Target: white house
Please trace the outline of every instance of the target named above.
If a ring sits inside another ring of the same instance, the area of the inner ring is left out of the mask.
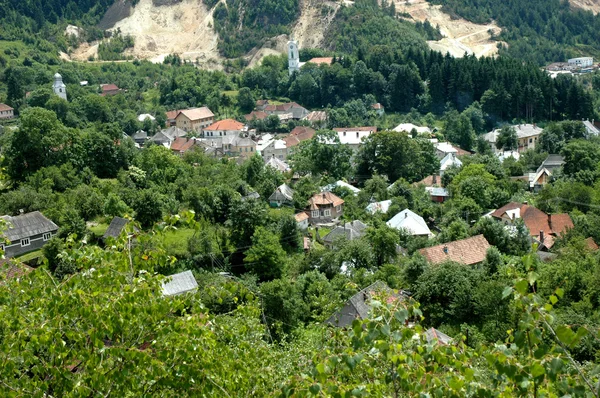
[[[261,154],[266,161],[274,157],[280,160],[285,161],[287,158],[287,148],[286,141],[282,140],[272,140],[261,152]]]
[[[353,127],[349,128],[336,128],[332,129],[338,134],[339,139],[342,144],[346,144],[356,153],[361,145],[362,141],[377,131],[377,127]]]
[[[392,200],[385,200],[383,201],[370,203],[365,209],[367,213],[374,214],[378,212],[380,212],[384,214],[387,213],[392,202]]]
[[[593,65],[593,57],[580,57],[576,58],[568,59],[568,63],[570,66],[574,66],[579,68],[583,68],[590,67]]]
[[[431,130],[429,127],[423,126],[425,127],[415,125],[411,123],[401,123],[393,129],[393,131],[400,132],[405,132],[409,134],[411,133],[413,129],[419,134],[425,133],[430,134],[431,134]]]
[[[361,191],[360,189],[350,184],[340,180],[337,181],[326,186],[322,188],[321,192],[330,192],[336,188],[339,187],[343,187],[348,189],[354,193],[355,197]]]
[[[521,124],[512,126],[516,132],[518,140],[518,152],[521,153],[529,149],[534,149],[543,130],[543,129],[533,124]],[[497,153],[503,150],[496,148],[497,139],[500,133],[501,129],[496,129],[483,135],[484,140],[489,143],[493,152]]]
[[[461,167],[462,165],[462,161],[461,161],[456,157],[454,153],[448,153],[440,162],[440,177],[445,171],[445,170],[452,166]]]
[[[408,209],[406,209],[395,215],[395,216],[387,222],[387,225],[391,227],[396,229],[405,231],[411,235],[415,236],[434,237],[430,230],[423,218],[415,213]]]

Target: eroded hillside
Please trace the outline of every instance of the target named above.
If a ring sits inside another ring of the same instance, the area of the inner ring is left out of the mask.
[[[441,34],[445,37],[438,41],[428,41],[430,48],[444,53],[448,52],[455,57],[462,57],[465,53],[480,56],[488,56],[495,55],[499,49],[497,47],[498,41],[492,40],[490,31],[496,35],[500,35],[501,29],[494,23],[483,25],[473,23],[461,18],[454,18],[441,10],[441,6],[437,5],[433,5],[424,0],[408,0],[410,1],[397,0],[395,3],[397,12],[401,14],[405,13],[409,14],[414,21],[424,22],[428,20],[432,26],[439,26]]]

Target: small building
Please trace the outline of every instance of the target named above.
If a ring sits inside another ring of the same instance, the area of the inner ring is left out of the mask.
[[[308,63],[312,63],[318,65],[326,65],[330,66],[333,62],[333,57],[315,57],[305,62],[304,64]]]
[[[170,148],[171,144],[178,138],[187,136],[187,132],[177,127],[173,126],[161,131],[156,133],[155,135],[150,138],[150,141],[164,146]]]
[[[405,209],[396,215],[386,223],[387,225],[392,228],[403,231],[413,236],[428,237],[426,238],[434,237],[425,221],[422,217],[408,209]]]
[[[414,130],[418,134],[431,134],[432,132],[430,128],[425,126],[419,126],[409,123],[401,123],[393,129],[393,131],[398,132],[405,132],[409,134]]]
[[[0,103],[0,120],[4,120],[13,119],[14,117],[14,108],[2,103]]]
[[[382,116],[385,114],[385,109],[383,105],[379,103],[377,103],[371,105],[371,109],[374,110],[377,115],[381,117]]]
[[[325,323],[332,326],[344,328],[351,326],[355,319],[364,320],[369,318],[371,310],[371,299],[378,295],[388,296],[389,300],[403,300],[409,297],[408,293],[402,290],[396,293],[391,289],[382,281],[378,281],[359,291],[347,301],[345,305],[328,318]]]
[[[290,119],[301,120],[309,114],[309,111],[300,105],[295,102],[291,102],[283,104],[276,105],[272,104],[266,105],[263,110],[267,115],[271,115],[284,116],[285,119],[289,115]]]
[[[291,131],[289,136],[284,138],[283,141],[285,142],[286,150],[286,157],[288,157],[294,152],[294,148],[302,142],[313,138],[315,134],[315,130],[309,127],[301,126],[297,126]]]
[[[341,238],[344,238],[350,241],[361,238],[365,233],[368,226],[359,220],[354,220],[352,222],[337,226],[333,229],[326,235],[322,239],[326,247],[330,249],[334,249],[334,245],[335,241]]]
[[[475,265],[484,261],[486,257],[488,249],[491,247],[483,235],[478,235],[466,239],[450,242],[419,250],[420,253],[426,258],[428,262],[435,265],[443,263],[447,261],[451,261],[467,265]]]
[[[552,175],[551,171],[545,168],[543,168],[535,173],[529,173],[529,189],[535,192],[539,192],[547,183],[549,183]]]
[[[448,345],[452,342],[452,338],[446,334],[432,327],[432,328],[425,330],[425,338],[429,344],[437,343],[439,345]]]
[[[105,232],[102,238],[104,240],[110,237],[115,239],[119,237],[126,226],[130,221],[121,217],[115,216],[111,221],[110,225]]]
[[[446,170],[450,167],[454,166],[457,167],[461,167],[462,165],[462,161],[456,157],[454,153],[448,153],[440,162],[440,176],[442,176]]]
[[[249,138],[245,137],[240,137],[238,136],[233,138],[231,142],[228,146],[227,152],[232,156],[240,157],[241,159],[246,159],[252,156],[256,151],[256,142]]]
[[[571,66],[578,68],[585,68],[593,66],[593,57],[580,57],[576,58],[568,59],[567,63]]]
[[[173,153],[179,156],[182,156],[196,145],[196,138],[178,137],[172,143],[170,148]]]
[[[538,172],[543,169],[547,169],[551,172],[555,172],[554,171],[561,168],[565,162],[563,157],[561,155],[555,154],[549,154],[547,158],[542,163],[538,168],[537,171]]]
[[[302,120],[309,121],[312,126],[320,128],[325,128],[327,125],[327,115],[326,111],[312,111],[303,118]]]
[[[280,207],[284,205],[293,205],[293,199],[294,191],[286,184],[282,184],[273,192],[269,198],[269,202],[271,206],[276,207]]]
[[[594,119],[590,122],[589,120],[584,120],[583,123],[586,130],[587,136],[590,137],[599,136],[600,134],[600,130],[596,127]]]
[[[138,122],[143,122],[148,119],[153,122],[154,120],[155,122],[155,117],[150,114],[139,114],[137,118]]]
[[[425,189],[429,194],[432,201],[438,203],[442,203],[446,201],[450,196],[449,192],[446,188],[440,187],[425,187]]]
[[[364,139],[368,138],[369,136],[377,131],[377,127],[352,127],[350,128],[336,128],[332,129],[338,134],[339,141],[343,144],[347,144],[353,151],[355,153],[357,152]]]
[[[294,217],[298,226],[299,230],[305,231],[307,230],[309,225],[308,223],[309,217],[307,213],[305,212],[302,212],[295,214]]]
[[[309,199],[309,203],[307,210],[309,213],[309,222],[313,224],[325,223],[329,223],[337,219],[343,215],[343,210],[344,200],[329,192],[322,192],[314,195]]]
[[[365,209],[366,212],[370,214],[375,214],[379,212],[380,213],[385,214],[387,213],[392,202],[392,200],[385,200],[383,201],[370,203]]]
[[[269,159],[268,160],[265,165],[266,166],[270,167],[282,173],[285,173],[291,170],[290,166],[285,162],[273,156]]]
[[[197,133],[201,133],[203,129],[204,129],[212,124],[214,120],[214,113],[207,107],[187,109],[178,111],[178,112],[175,118],[175,123],[178,128],[188,132],[193,131]]]
[[[534,124],[521,124],[512,126],[516,132],[518,140],[518,152],[521,153],[529,149],[534,149],[538,141],[540,135],[544,130]],[[496,129],[483,135],[484,140],[489,144],[493,152],[496,153],[503,151],[497,148],[496,145],[497,139],[500,133],[501,129]]]
[[[205,127],[203,133],[203,137],[216,137],[235,136],[239,136],[244,129],[245,125],[233,119],[225,119],[213,123]]]
[[[166,127],[171,127],[176,126],[176,118],[178,115],[180,111],[178,110],[174,110],[170,111],[167,111],[166,114]]]
[[[248,122],[250,122],[254,120],[263,120],[267,118],[268,116],[265,112],[261,111],[252,111],[250,114],[244,115],[245,120]]]
[[[261,154],[264,158],[266,162],[272,158],[276,158],[282,161],[287,160],[287,146],[285,141],[276,139],[270,142],[261,152]]]
[[[188,270],[183,272],[169,276],[168,276],[166,281],[162,283],[162,288],[163,296],[174,296],[192,292],[194,292],[198,289],[198,285],[196,280],[191,271]]]
[[[326,186],[322,188],[322,192],[330,192],[336,189],[337,188],[345,188],[349,190],[353,193],[354,196],[358,195],[361,191],[360,189],[344,181],[340,180],[337,181]]]
[[[255,107],[257,111],[263,111],[268,104],[269,106],[269,102],[268,100],[260,99],[256,101],[256,103]]]
[[[142,130],[138,130],[132,137],[135,143],[139,145],[143,145],[149,138],[147,132]]]
[[[102,84],[101,86],[100,84],[101,92],[100,96],[111,96],[119,94],[121,90],[117,85],[113,84]]]
[[[0,217],[5,221],[7,225],[5,230],[1,232],[1,236],[8,242],[0,241],[0,249],[4,250],[5,257],[9,258],[18,256],[33,251],[40,249],[58,232],[58,226],[38,211],[16,216],[4,216]]]

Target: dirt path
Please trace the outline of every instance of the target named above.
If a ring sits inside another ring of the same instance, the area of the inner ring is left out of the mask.
[[[444,53],[448,52],[455,57],[461,57],[465,54],[474,54],[477,56],[494,56],[497,52],[497,41],[491,40],[490,31],[497,35],[501,32],[501,28],[494,23],[483,25],[475,24],[464,19],[452,19],[449,14],[444,13],[439,5],[433,5],[424,0],[395,0],[396,9],[398,13],[407,13],[411,16],[413,21],[418,21],[422,22],[429,21],[434,27],[439,26],[440,31],[444,37],[441,40],[428,42],[430,48]]]

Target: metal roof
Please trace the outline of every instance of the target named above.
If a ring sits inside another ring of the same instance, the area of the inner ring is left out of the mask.
[[[163,283],[162,287],[164,296],[171,296],[178,295],[193,291],[197,289],[198,285],[191,271],[188,270],[180,273],[169,276],[169,280]]]
[[[43,233],[55,232],[58,230],[58,226],[53,222],[44,216],[38,211],[33,212],[13,217],[9,216],[2,216],[1,218],[7,222],[7,228],[3,231],[3,235],[12,242],[25,238],[45,234]]]
[[[114,238],[118,237],[121,233],[123,229],[127,224],[129,220],[119,217],[114,217],[111,222],[108,228],[104,234],[103,237],[105,239],[109,237],[114,237]]]

